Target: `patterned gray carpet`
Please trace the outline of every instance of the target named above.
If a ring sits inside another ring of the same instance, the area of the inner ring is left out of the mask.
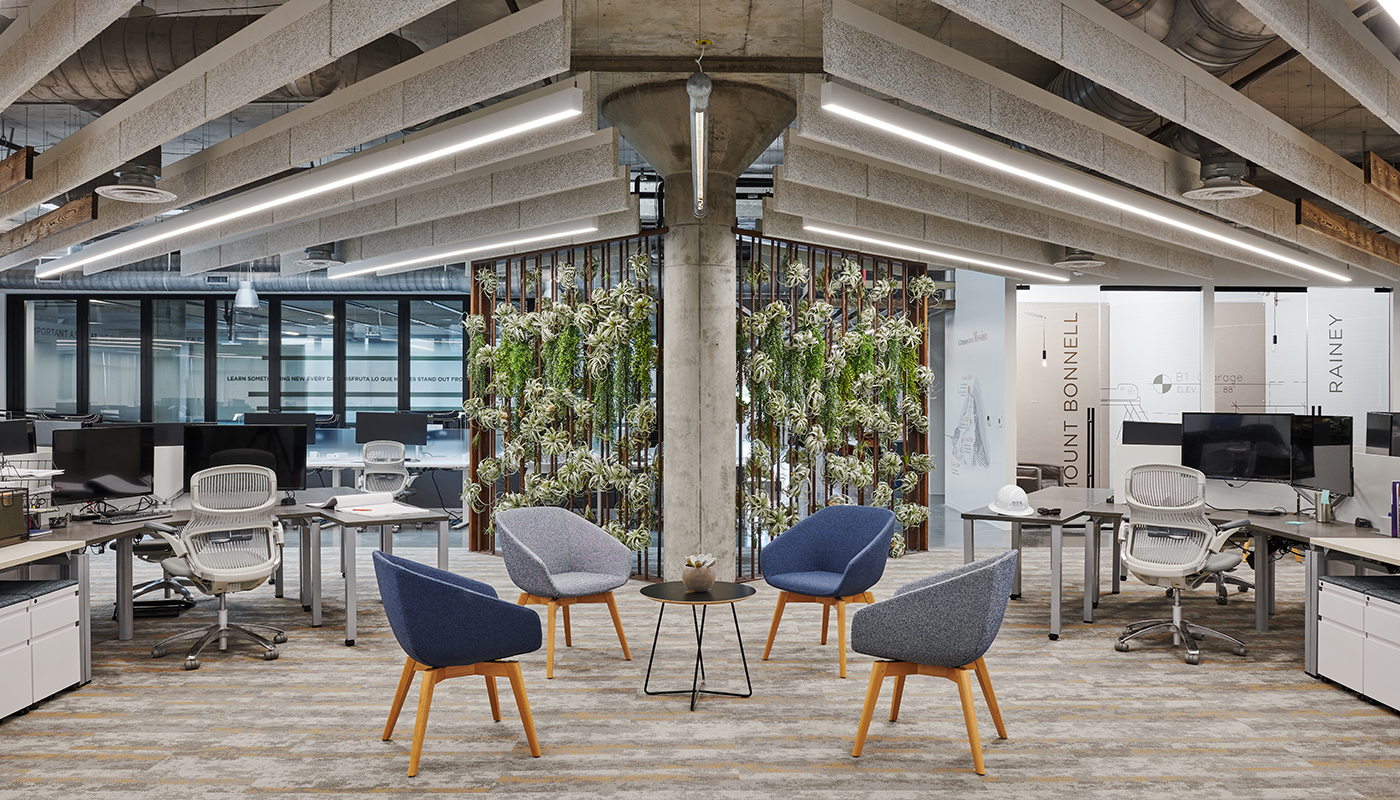
[[[815,606],[789,607],[770,661],[759,661],[776,594],[765,586],[738,607],[755,690],[752,699],[702,698],[698,712],[688,712],[688,697],[646,697],[641,690],[658,609],[632,582],[617,594],[634,661],[624,662],[603,606],[582,607],[574,613],[574,648],[559,647],[554,681],[544,680],[544,650],[521,658],[544,757],[531,759],[509,691],[502,693],[503,722],[493,724],[480,678],[455,679],[437,687],[420,774],[406,778],[416,684],[393,742],[379,737],[403,659],[378,605],[368,548],[359,550],[360,628],[357,647],[343,647],[341,581],[327,574],[327,626],[314,630],[295,599],[276,600],[270,587],[234,597],[233,618],[282,625],[291,637],[278,661],[264,662],[246,645],[206,655],[202,670],[183,672],[177,656],[152,661],[147,649],[158,636],[211,621],[216,608],[210,599],[178,619],[138,619],[136,640],[117,642],[108,604],[94,609],[94,681],[0,724],[0,798],[281,796],[486,793],[524,797],[848,798],[1173,796],[1327,798],[1399,796],[1400,716],[1301,672],[1301,565],[1283,561],[1274,631],[1255,632],[1252,594],[1218,607],[1207,592],[1191,595],[1187,616],[1244,637],[1251,649],[1244,659],[1207,642],[1201,666],[1187,666],[1163,638],[1127,654],[1113,652],[1112,641],[1124,622],[1170,614],[1162,592],[1129,579],[1118,597],[1105,593],[1096,625],[1078,623],[1081,551],[1067,548],[1066,629],[1060,642],[1046,639],[1048,549],[1028,548],[1024,600],[1012,603],[1000,637],[987,659],[1011,738],[1000,741],[978,696],[987,776],[973,773],[955,686],[945,679],[910,678],[899,723],[888,723],[889,681],[861,759],[849,756],[871,660],[852,653],[849,679],[838,679],[835,645],[817,645],[820,613]],[[694,641],[689,618],[667,613],[652,679],[669,686],[689,685]],[[712,688],[742,688],[742,671],[728,611],[709,617],[706,661]],[[898,584],[960,562],[959,551],[937,550],[892,561],[875,593],[887,598]],[[453,550],[452,568],[515,596],[500,559]],[[97,556],[95,598],[112,597],[110,556]],[[432,550],[399,548],[399,553],[431,563]]]

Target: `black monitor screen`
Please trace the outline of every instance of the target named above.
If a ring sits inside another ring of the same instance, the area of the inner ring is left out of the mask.
[[[307,427],[307,443],[315,443],[316,415],[311,413],[283,413],[261,412],[250,412],[243,415],[243,423],[250,425],[303,425]]]
[[[36,449],[36,433],[33,421],[27,420],[6,420],[0,422],[0,455],[17,455],[34,453]]]
[[[189,492],[191,477],[197,472],[211,467],[238,464],[252,464],[272,468],[277,474],[278,488],[284,490],[299,490],[305,488],[307,444],[307,428],[303,425],[246,425],[191,424],[184,427],[184,489]]]
[[[54,468],[64,472],[52,479],[54,504],[67,504],[145,495],[152,493],[154,482],[154,429],[150,426],[131,426],[127,427],[59,429],[52,431]]]
[[[1200,470],[1208,478],[1289,482],[1291,478],[1292,456],[1290,414],[1244,414],[1187,412],[1182,415],[1182,465]]]
[[[1182,426],[1178,423],[1159,423],[1125,420],[1123,424],[1122,437],[1122,443],[1126,445],[1159,445],[1176,446],[1180,445],[1182,436]]]
[[[1324,490],[1340,495],[1349,496],[1353,495],[1353,463],[1352,418],[1348,416],[1325,416],[1295,415],[1292,419],[1292,445],[1293,455],[1292,482],[1294,486],[1316,490]]]
[[[360,412],[356,417],[355,425],[356,435],[355,441],[360,444],[381,440],[396,441],[406,445],[426,445],[428,417],[423,414],[404,413]]]

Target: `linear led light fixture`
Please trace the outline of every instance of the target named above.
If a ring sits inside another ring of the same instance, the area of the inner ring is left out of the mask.
[[[693,215],[698,218],[704,218],[708,211],[706,200],[710,124],[709,101],[713,86],[711,80],[705,73],[698,71],[687,78],[686,89],[689,97],[690,113],[691,163],[693,198]]]
[[[1045,166],[1038,158],[994,145],[978,136],[939,124],[923,116],[841,86],[825,82],[820,90],[823,109],[956,157],[963,158],[1002,173],[1014,176],[1137,216],[1167,225],[1342,282],[1351,282],[1350,278],[1288,254],[1284,248],[1275,247],[1256,237],[1243,237],[1224,232],[1234,230],[1183,212],[1179,214],[1162,214],[1132,203],[1137,194],[1105,183],[1098,192],[1045,175]],[[937,129],[938,135],[921,132]]]
[[[333,280],[374,273],[387,274],[392,271],[408,271],[417,265],[428,267],[449,259],[481,252],[508,248],[591,233],[599,230],[598,219],[594,217],[521,231],[475,239],[471,241],[422,249],[398,254],[359,261],[328,270],[327,275]]]
[[[1069,277],[1034,270],[1000,261],[991,261],[960,251],[933,248],[897,237],[883,235],[823,221],[815,221],[803,217],[803,230],[890,248],[982,267],[1011,272],[1059,282],[1069,282]]]
[[[179,216],[127,237],[115,237],[49,263],[35,275],[43,279],[152,244],[280,207],[382,176],[399,172],[583,114],[583,90],[574,86],[514,106],[489,112],[477,119],[463,118],[462,123],[416,137],[407,137],[398,144],[355,158],[342,159],[318,168],[303,177],[243,193],[232,200]]]

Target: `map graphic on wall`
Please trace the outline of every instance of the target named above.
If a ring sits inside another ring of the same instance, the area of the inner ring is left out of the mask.
[[[952,442],[950,450],[953,468],[968,468],[989,469],[990,461],[980,411],[982,404],[979,385],[975,379],[959,388],[965,399],[956,426],[951,435]]]

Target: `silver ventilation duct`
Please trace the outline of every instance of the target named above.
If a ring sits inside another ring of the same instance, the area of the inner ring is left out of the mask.
[[[208,273],[184,277],[176,271],[141,271],[111,270],[91,275],[66,273],[49,280],[38,280],[32,271],[16,269],[0,272],[0,292],[89,293],[198,294],[214,293],[227,296],[235,289],[237,280],[247,279],[248,273]],[[250,273],[258,292],[266,294],[458,294],[470,294],[471,282],[463,269],[425,270],[378,277],[370,275],[331,280],[323,272],[287,276],[264,272]]]
[[[157,147],[119,166],[114,172],[116,182],[98,186],[93,190],[100,196],[117,201],[150,204],[168,203],[179,199],[175,193],[156,187],[156,182],[160,180],[162,167],[161,148]]]
[[[331,267],[342,266],[345,262],[339,259],[336,254],[336,243],[328,243],[305,248],[305,257],[292,263],[299,269],[310,270],[327,269]]]
[[[1097,257],[1091,252],[1079,249],[1067,248],[1063,259],[1053,263],[1054,267],[1071,270],[1078,269],[1090,269],[1104,266],[1105,262]]]

